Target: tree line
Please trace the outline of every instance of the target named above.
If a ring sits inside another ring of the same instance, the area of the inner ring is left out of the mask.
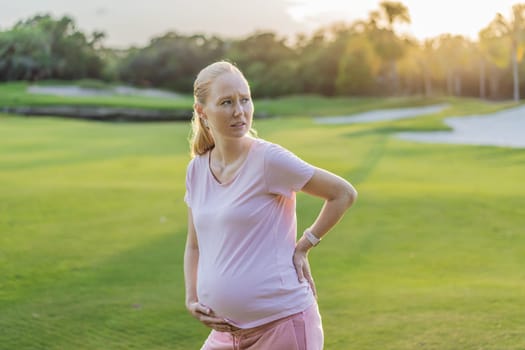
[[[498,14],[486,27],[481,29],[475,41],[460,35],[445,34],[422,41],[397,33],[396,25],[411,22],[408,8],[400,2],[382,1],[377,10],[370,12],[367,18],[349,23],[336,23],[319,29],[311,35],[299,34],[292,43],[272,32],[256,32],[246,38],[228,39],[203,34],[183,35],[173,32],[154,38],[144,47],[120,50],[103,47],[105,34],[101,32],[85,33],[78,29],[73,19],[67,16],[56,18],[46,14],[19,21],[12,28],[0,32],[0,81],[28,80],[33,81],[48,79],[64,80],[91,79],[170,89],[180,92],[191,92],[194,77],[202,67],[216,60],[225,59],[237,64],[249,79],[254,95],[258,97],[271,97],[292,94],[319,94],[328,96],[409,95],[440,95],[520,100],[520,92],[525,88],[519,79],[525,69],[522,59],[525,46],[525,4],[515,4],[509,16]]]

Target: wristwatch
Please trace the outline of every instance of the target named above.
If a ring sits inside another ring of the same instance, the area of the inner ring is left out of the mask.
[[[303,235],[314,247],[318,245],[320,243],[321,239],[322,238],[319,238],[312,233],[310,228],[308,228],[304,231]]]

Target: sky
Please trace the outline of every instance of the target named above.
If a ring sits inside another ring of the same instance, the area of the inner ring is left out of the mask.
[[[56,17],[67,15],[73,18],[81,31],[88,33],[98,30],[106,33],[105,46],[120,48],[147,45],[152,38],[173,31],[183,34],[215,34],[225,38],[244,37],[258,30],[267,30],[275,32],[280,35],[292,38],[298,33],[310,34],[316,29],[336,21],[350,22],[368,17],[368,13],[379,8],[379,0],[173,0],[151,0],[145,1],[109,0],[0,0],[0,30],[5,30],[11,27],[19,20],[28,18],[38,13],[49,13]],[[460,34],[476,40],[478,31],[488,25],[498,12],[509,18],[512,6],[519,0],[399,0],[408,8],[412,20],[411,24],[399,28],[400,32],[412,35],[420,40],[445,33]]]

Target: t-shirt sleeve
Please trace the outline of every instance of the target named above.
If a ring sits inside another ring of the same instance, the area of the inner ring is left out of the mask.
[[[293,193],[301,190],[314,174],[315,168],[311,165],[301,159],[291,152],[278,145],[270,144],[265,153],[265,159],[264,174],[268,192],[291,197]]]
[[[186,173],[185,187],[186,189],[184,197],[184,201],[185,201],[188,207],[191,207],[191,188],[193,173],[194,163],[194,159],[188,164],[187,168]]]

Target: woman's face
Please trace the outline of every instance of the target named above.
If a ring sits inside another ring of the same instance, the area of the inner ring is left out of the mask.
[[[246,82],[238,73],[232,72],[228,72],[220,75],[212,82],[206,102],[202,109],[203,117],[208,120],[208,125],[214,138],[236,138],[243,137],[251,128],[254,110],[249,87]]]

